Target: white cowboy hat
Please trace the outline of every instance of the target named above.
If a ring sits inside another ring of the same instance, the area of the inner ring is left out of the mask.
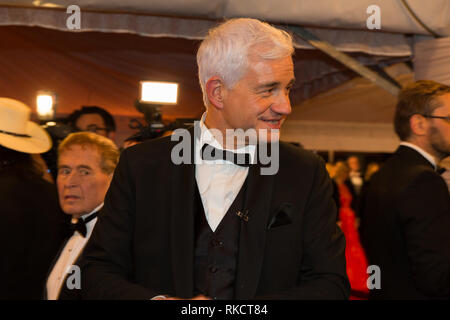
[[[29,121],[31,110],[28,106],[17,100],[6,98],[0,98],[0,145],[17,151],[32,154],[43,153],[49,150],[52,145],[52,141],[48,133],[36,123]]]

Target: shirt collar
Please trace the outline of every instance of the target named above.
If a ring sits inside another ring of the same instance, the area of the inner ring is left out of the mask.
[[[199,162],[195,163],[203,163],[203,162],[207,163],[224,164],[230,164],[230,162],[223,160],[210,160],[206,161],[201,159],[200,154],[201,149],[204,144],[208,144],[218,149],[227,150],[231,151],[235,153],[250,153],[251,163],[254,163],[254,158],[256,149],[256,145],[249,145],[235,149],[229,149],[225,148],[217,141],[212,133],[208,128],[205,123],[207,112],[204,112],[200,120],[199,126],[200,128],[200,139],[196,149],[199,151],[195,154],[199,156]]]
[[[207,112],[204,112],[201,118],[200,123],[200,148],[206,143],[215,147],[216,148],[223,149],[222,145],[216,140],[212,133],[207,127],[205,123]]]
[[[404,142],[404,141],[399,144],[403,146],[409,147],[415,150],[419,153],[431,163],[436,170],[437,166],[434,157],[418,146],[414,144],[408,142]]]
[[[88,214],[82,216],[83,220],[87,219],[90,216],[94,213],[98,211],[103,207],[104,203],[103,202]],[[95,220],[94,218],[93,220]]]
[[[86,223],[86,238],[89,238],[95,224],[97,220],[97,217],[94,218]],[[93,214],[98,211],[103,207],[104,203],[103,202],[88,214],[83,215],[81,218],[84,220],[86,219]]]

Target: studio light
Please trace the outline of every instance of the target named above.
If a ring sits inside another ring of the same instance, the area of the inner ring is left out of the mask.
[[[187,128],[191,126],[196,119],[192,119],[189,124],[185,123],[184,119],[177,119],[171,122],[163,121],[162,116],[161,109],[169,109],[178,103],[179,88],[179,84],[174,82],[152,81],[147,80],[143,81],[140,81],[140,98],[135,100],[135,107],[140,113],[144,115],[145,123],[142,123],[140,119],[130,119],[129,128],[135,130],[139,130],[127,141],[132,141],[141,142],[150,139],[154,139],[179,128]]]
[[[141,89],[141,97],[140,102],[144,103],[157,104],[155,105],[164,104],[177,104],[178,94],[178,83],[168,82],[144,81],[140,81]]]
[[[55,115],[56,103],[56,99],[55,94],[51,92],[41,91],[39,92],[38,92],[36,101],[37,107],[37,115],[39,120],[49,120],[53,119]]]

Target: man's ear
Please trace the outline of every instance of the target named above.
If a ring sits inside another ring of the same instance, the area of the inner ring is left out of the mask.
[[[412,133],[418,136],[422,136],[426,134],[428,129],[428,122],[426,118],[421,115],[417,114],[413,114],[415,115],[411,116],[409,122]]]
[[[222,80],[218,77],[212,77],[207,81],[205,86],[207,95],[210,102],[213,106],[219,109],[223,109],[223,97],[225,90],[225,88]]]

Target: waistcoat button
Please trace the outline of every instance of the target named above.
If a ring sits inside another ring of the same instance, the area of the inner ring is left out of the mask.
[[[215,273],[219,270],[215,267],[213,266],[211,268],[210,266],[210,271],[211,273]]]

